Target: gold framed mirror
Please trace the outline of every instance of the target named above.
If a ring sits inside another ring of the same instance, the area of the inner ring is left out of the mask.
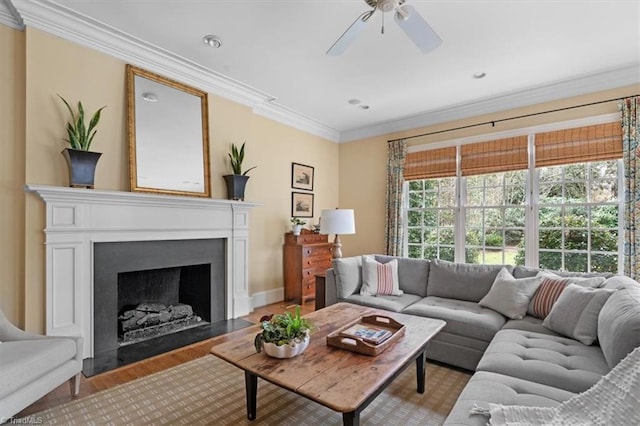
[[[211,197],[210,180],[208,108],[208,93],[131,65],[127,65],[127,90],[128,106],[127,110],[130,168],[130,191],[205,197]]]

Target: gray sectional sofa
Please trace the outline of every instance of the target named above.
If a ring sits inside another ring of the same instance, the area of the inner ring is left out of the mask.
[[[488,418],[470,413],[473,404],[485,409],[490,403],[507,405],[554,406],[588,389],[636,347],[640,346],[640,284],[628,277],[608,274],[582,274],[554,272],[564,277],[590,278],[600,276],[583,286],[608,289],[601,305],[592,313],[586,307],[581,315],[597,315],[597,340],[590,345],[552,330],[544,320],[530,315],[530,305],[525,316],[512,319],[486,306],[487,297],[501,268],[506,268],[514,280],[543,275],[538,269],[505,265],[478,265],[374,255],[374,259],[382,264],[397,259],[397,279],[402,295],[361,295],[362,277],[362,256],[334,260],[333,268],[326,273],[325,306],[341,301],[445,320],[448,324],[431,342],[427,352],[428,358],[475,372],[446,420],[446,425],[485,425]],[[579,314],[571,311],[559,312],[557,308],[553,315],[561,320]],[[565,302],[574,303],[565,297]]]

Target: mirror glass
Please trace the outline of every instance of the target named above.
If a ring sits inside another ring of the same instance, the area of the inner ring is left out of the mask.
[[[128,118],[128,126],[130,153],[131,191],[210,197],[208,127],[208,102],[207,93],[139,68],[127,65]]]

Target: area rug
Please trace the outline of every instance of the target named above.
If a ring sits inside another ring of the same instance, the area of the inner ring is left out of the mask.
[[[206,356],[189,362],[88,396],[29,416],[16,422],[35,421],[39,424],[90,425],[235,425],[342,425],[342,415],[304,398],[259,379],[257,419],[251,422],[246,417],[244,374],[241,370],[213,356]],[[361,425],[441,425],[470,377],[468,373],[432,364],[427,365],[427,390],[423,395],[416,392],[415,363],[406,370],[361,413]]]

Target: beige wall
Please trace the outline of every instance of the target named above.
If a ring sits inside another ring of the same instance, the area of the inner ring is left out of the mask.
[[[634,95],[640,93],[640,85],[626,87],[557,101],[444,123],[437,125],[379,136],[346,143],[340,145],[340,204],[355,209],[357,234],[343,238],[343,254],[347,256],[369,253],[383,253],[384,247],[387,141],[422,134],[535,113],[542,112]],[[450,141],[465,137],[493,133],[551,123],[617,112],[617,101],[497,123],[494,127],[488,125],[407,140],[409,146],[419,145],[443,141]]]
[[[7,66],[18,79],[26,80],[26,92],[9,101],[8,107],[26,109],[26,118],[12,127],[15,133],[25,132],[26,148],[7,172],[6,184],[3,170],[3,183],[10,191],[2,193],[3,201],[19,204],[24,198],[22,187],[25,183],[64,186],[68,184],[68,171],[60,151],[66,147],[63,137],[67,114],[56,93],[60,94],[73,104],[82,99],[85,109],[92,112],[106,104],[92,149],[103,153],[96,171],[96,189],[129,190],[128,145],[126,133],[125,62],[28,27],[25,34],[6,29],[14,39],[27,41],[15,48],[26,57],[21,68],[16,60],[7,61]],[[251,172],[245,199],[261,204],[251,212],[249,288],[252,295],[282,288],[282,253],[283,233],[290,229],[289,223],[291,199],[290,177],[292,161],[315,166],[315,201],[316,221],[321,208],[336,206],[338,201],[338,145],[326,140],[258,116],[250,108],[210,94],[209,102],[211,173],[213,198],[226,198],[226,190],[222,176],[231,172],[226,157],[231,143],[246,143],[245,166],[259,166]],[[2,307],[12,320],[32,331],[42,331],[44,327],[44,205],[35,195],[27,194],[24,211],[17,209],[0,226],[9,230],[17,229],[15,242],[23,247],[15,257],[3,256],[0,260],[3,282],[11,282],[2,288]]]
[[[23,189],[25,169],[25,148],[24,139],[25,117],[24,113],[25,103],[25,38],[23,32],[16,31],[6,26],[0,25],[0,97],[0,181],[0,309],[13,321],[20,326],[24,326],[24,316],[21,308],[24,304],[24,286],[20,285],[24,280],[24,225],[25,197]]]

